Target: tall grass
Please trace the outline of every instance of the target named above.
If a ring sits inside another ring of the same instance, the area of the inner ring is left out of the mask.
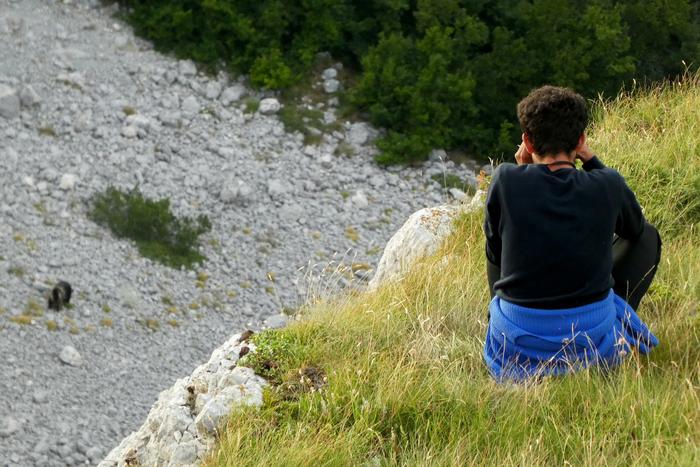
[[[599,105],[589,140],[605,162],[619,170],[636,192],[649,220],[660,228],[664,241],[662,265],[651,290],[638,311],[662,342],[649,356],[631,355],[621,367],[606,375],[595,369],[530,385],[498,385],[490,378],[481,358],[488,297],[484,266],[481,212],[463,216],[439,253],[417,265],[403,283],[388,285],[373,293],[365,293],[311,306],[302,321],[259,338],[267,356],[265,362],[249,360],[259,370],[273,371],[280,385],[266,394],[264,408],[236,410],[207,465],[699,465],[700,459],[700,163],[700,84],[695,77],[685,81]],[[299,375],[308,367],[324,370],[328,383],[318,392]]]

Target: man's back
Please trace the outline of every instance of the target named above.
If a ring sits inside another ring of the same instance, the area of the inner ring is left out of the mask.
[[[542,164],[501,164],[494,174],[487,199],[485,226],[488,260],[500,268],[500,279],[493,285],[497,294],[510,302],[524,306],[552,309],[573,307],[603,299],[614,284],[611,276],[613,231],[623,238],[634,239],[643,231],[644,220],[638,203],[620,175],[595,158],[584,165],[583,172],[572,168],[561,168],[554,171]]]

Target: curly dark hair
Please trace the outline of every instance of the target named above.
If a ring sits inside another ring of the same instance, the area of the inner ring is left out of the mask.
[[[531,91],[529,95],[519,102],[517,109],[518,117],[521,128],[532,140],[536,153],[540,155],[551,154],[556,154],[562,151],[569,153],[576,148],[580,136],[584,131],[588,123],[588,113],[585,99],[571,89],[547,85]]]

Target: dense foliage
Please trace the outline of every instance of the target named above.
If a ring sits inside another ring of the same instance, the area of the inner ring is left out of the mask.
[[[197,250],[199,236],[212,228],[207,216],[200,216],[195,220],[186,217],[177,219],[171,211],[168,198],[155,201],[147,199],[136,189],[129,192],[122,192],[110,186],[104,193],[99,193],[93,198],[90,216],[96,223],[108,227],[117,237],[130,239],[134,241],[142,255],[169,266],[178,268],[182,266],[189,268],[206,259]]]
[[[284,88],[296,81],[308,70],[318,52],[327,51],[360,71],[359,82],[350,96],[357,107],[367,113],[372,122],[389,130],[380,145],[384,152],[379,161],[392,162],[422,159],[432,147],[465,148],[474,153],[511,151],[517,137],[514,104],[533,87],[546,83],[570,86],[590,97],[616,94],[622,84],[638,81],[653,81],[680,74],[700,58],[698,2],[687,0],[260,0],[120,0],[131,8],[127,16],[138,32],[154,41],[156,46],[213,67],[221,66],[250,75],[253,84],[267,88]]]

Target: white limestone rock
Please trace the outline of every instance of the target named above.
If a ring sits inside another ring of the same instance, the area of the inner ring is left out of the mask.
[[[213,352],[209,362],[199,366],[189,377],[180,379],[169,389],[162,392],[150,411],[146,420],[139,430],[130,435],[108,454],[98,467],[121,467],[127,465],[139,465],[177,467],[198,465],[215,445],[217,434],[236,405],[261,406],[263,389],[268,383],[249,368],[235,366],[243,347],[248,347],[251,352],[255,352],[255,346],[245,341],[243,334],[236,334]]]
[[[220,199],[225,203],[235,204],[241,206],[247,205],[252,199],[254,192],[252,187],[240,179],[232,179],[225,183],[220,192]]]
[[[220,98],[222,105],[227,106],[234,102],[238,102],[247,92],[245,87],[241,84],[234,84],[233,86],[229,87],[222,92]]]
[[[68,191],[74,189],[78,181],[78,175],[70,173],[62,174],[59,184],[59,188],[64,191]]]
[[[278,179],[272,179],[268,181],[268,193],[272,198],[276,199],[280,199],[284,197],[287,193],[289,189],[288,185],[282,180]]]
[[[146,117],[140,114],[134,114],[126,117],[125,122],[126,126],[133,126],[142,130],[147,131],[151,128],[151,121]]]
[[[337,77],[338,73],[336,69],[331,67],[332,68],[328,68],[323,71],[322,76],[324,80],[328,80],[333,79]]]
[[[73,346],[67,345],[60,352],[58,357],[61,362],[69,366],[78,367],[82,366],[83,362],[82,356],[80,354]]]
[[[266,98],[261,101],[259,107],[259,112],[265,115],[269,115],[278,113],[281,108],[281,105],[277,99],[273,98]]]
[[[354,206],[361,209],[369,206],[369,201],[367,197],[364,192],[360,190],[355,193],[350,199],[350,200]]]
[[[212,81],[207,84],[205,91],[207,99],[213,100],[218,99],[222,91],[222,85],[217,81]]]
[[[350,127],[347,139],[349,143],[356,145],[363,145],[369,141],[370,137],[371,131],[367,124],[363,123],[353,123]]]
[[[181,60],[178,65],[180,75],[184,77],[194,77],[197,73],[197,69],[195,63],[190,60]]]
[[[28,108],[32,108],[38,106],[41,102],[41,98],[31,85],[25,85],[20,91],[19,96],[22,107]]]
[[[181,109],[183,113],[189,115],[193,115],[197,114],[200,110],[200,105],[198,101],[195,96],[191,95],[184,99],[181,105]]]
[[[394,234],[387,244],[376,271],[368,286],[369,290],[374,290],[382,284],[400,280],[417,261],[436,252],[444,240],[453,230],[453,224],[456,217],[461,213],[474,211],[483,207],[483,192],[478,192],[468,204],[443,205],[435,207],[422,209],[412,214],[402,227]]]
[[[10,87],[0,83],[0,117],[3,117],[7,119],[13,119],[18,117],[20,113],[20,98],[16,89]]]
[[[340,82],[336,79],[330,79],[325,81],[324,81],[323,85],[324,89],[325,92],[329,94],[333,94],[338,92],[340,88]]]

